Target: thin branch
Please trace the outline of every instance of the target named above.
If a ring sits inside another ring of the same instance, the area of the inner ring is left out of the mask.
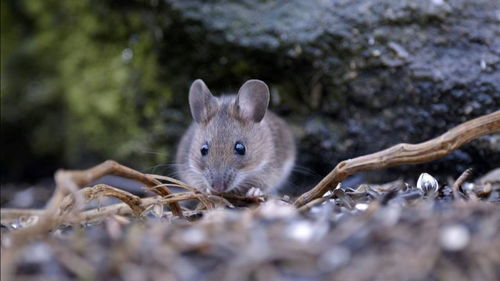
[[[1,209],[1,213],[0,217],[1,217],[2,224],[5,224],[4,221],[11,221],[17,219],[21,217],[38,216],[42,215],[44,211],[43,209],[26,209],[11,208],[7,209]]]
[[[473,170],[472,168],[468,168],[461,174],[453,184],[452,187],[453,195],[455,199],[455,200],[459,199],[460,193],[459,194],[462,185],[472,174]],[[462,190],[462,194],[466,194],[463,190]]]
[[[154,178],[145,174],[144,174],[111,160],[108,160],[90,169],[78,171],[63,171],[69,174],[74,182],[80,186],[84,186],[106,175],[112,174],[140,182],[146,185],[149,190],[156,193],[161,196],[165,196],[173,193],[169,189],[163,186],[161,182]],[[180,206],[175,202],[169,206],[175,215],[182,217],[182,212]]]
[[[66,217],[60,221],[60,224],[72,224],[92,221],[113,215],[117,215],[126,216],[140,213],[147,209],[152,205],[156,204],[165,205],[187,200],[199,200],[205,207],[205,209],[212,209],[218,206],[232,206],[230,202],[220,196],[198,193],[185,192],[172,194],[166,197],[158,197],[160,196],[141,198],[127,192],[107,185],[99,184],[92,187],[88,187],[81,190],[82,195],[87,201],[104,196],[113,196],[125,202],[102,207],[96,208],[80,212],[78,216]],[[1,214],[1,220],[3,224],[7,224],[21,217],[40,216],[44,215],[44,210],[38,209],[2,209]],[[62,204],[61,209],[70,209],[74,201],[69,200]],[[65,200],[71,198],[66,196]]]
[[[196,190],[180,181],[168,177],[152,176],[144,174],[122,165],[114,161],[108,160],[92,168],[85,170],[59,170],[54,175],[56,186],[54,192],[43,211],[36,210],[24,211],[2,209],[2,222],[7,220],[8,215],[11,219],[14,214],[32,215],[38,218],[34,223],[8,233],[10,246],[2,251],[1,256],[2,262],[1,266],[2,278],[12,276],[14,265],[19,257],[21,246],[38,236],[46,234],[65,222],[76,223],[91,219],[113,214],[128,214],[132,213],[139,215],[152,204],[157,203],[163,205],[168,204],[173,215],[183,218],[183,213],[178,201],[193,199],[197,199],[208,209],[221,205],[230,204],[224,199],[216,196],[190,192],[182,194],[174,194],[156,178],[161,178],[191,191]],[[89,184],[97,179],[110,174],[125,177],[145,184],[148,190],[160,195],[160,198],[143,199],[125,191],[106,185],[102,184],[80,190],[80,188]],[[126,204],[119,204],[105,208],[100,208],[84,212],[81,212],[84,201],[102,196],[112,196],[122,200]]]
[[[126,191],[104,184],[98,184],[92,187],[86,187],[80,190],[80,192],[83,196],[87,202],[100,197],[114,197],[120,200],[128,205],[133,211],[136,216],[140,215],[144,210],[141,198]],[[61,209],[63,211],[73,208],[73,197],[66,197],[65,200],[66,202],[62,204]]]
[[[330,199],[330,198],[326,196],[326,197],[317,198],[311,201],[306,204],[305,204],[298,208],[298,211],[302,213],[303,213],[310,210],[311,208],[324,202]]]
[[[172,183],[179,187],[183,188],[192,192],[196,192],[199,191],[195,188],[179,180],[166,176],[159,175],[153,174],[148,174],[145,176],[147,176],[160,180],[164,180]]]
[[[302,206],[315,199],[320,197],[347,177],[360,171],[380,169],[403,164],[414,164],[428,162],[442,157],[448,154],[464,144],[483,135],[489,134],[500,131],[500,110],[461,124],[438,137],[422,143],[416,144],[411,144],[401,143],[382,151],[375,153],[347,160],[341,162],[311,190],[301,195],[294,203],[297,207]]]
[[[91,221],[105,217],[113,215],[120,215],[124,216],[132,214],[132,210],[129,204],[123,203],[120,203],[107,206],[93,209],[85,211],[81,213],[80,219],[76,220],[71,220],[70,223],[78,223]],[[162,205],[169,204],[186,200],[200,200],[202,198],[213,201],[215,196],[211,195],[199,194],[188,192],[183,193],[176,193],[171,195],[167,197],[159,197],[157,196],[153,197],[141,198],[140,207],[145,210],[149,208],[151,205],[158,204]]]
[[[14,260],[19,253],[14,249],[39,235],[47,233],[57,227],[64,221],[68,220],[71,214],[78,219],[81,214],[80,211],[82,203],[82,192],[78,192],[80,188],[106,175],[112,174],[135,180],[144,184],[152,191],[162,196],[167,196],[173,194],[168,188],[161,186],[163,184],[159,180],[122,165],[114,161],[108,160],[92,168],[85,170],[58,170],[55,175],[56,188],[45,209],[36,223],[13,231],[9,234],[12,238],[12,246],[8,251],[2,252],[2,256],[12,256]],[[135,212],[139,212],[140,208],[137,204],[137,199],[130,195],[107,188],[101,188],[100,192],[103,194],[113,194],[130,204]],[[177,201],[172,200],[168,203],[173,214],[180,217],[184,217],[182,211]],[[2,264],[2,269],[9,267]],[[71,194],[70,198],[66,197]]]

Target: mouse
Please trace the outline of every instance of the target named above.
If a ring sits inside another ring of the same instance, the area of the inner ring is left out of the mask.
[[[240,88],[236,94],[214,97],[203,80],[197,79],[191,85],[189,91],[189,106],[193,121],[180,140],[176,155],[176,172],[181,180],[202,192],[213,194],[235,193],[250,197],[257,197],[275,191],[286,183],[295,163],[296,151],[294,138],[291,130],[286,122],[268,109],[270,96],[269,87],[261,80],[253,79],[246,81]]]

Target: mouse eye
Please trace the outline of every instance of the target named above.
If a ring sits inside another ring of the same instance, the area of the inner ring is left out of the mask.
[[[208,150],[209,148],[208,143],[207,143],[203,144],[203,145],[200,150],[202,156],[206,156],[208,154]]]
[[[235,152],[239,155],[245,155],[246,148],[245,147],[242,143],[238,141],[237,143],[236,141],[234,148]]]

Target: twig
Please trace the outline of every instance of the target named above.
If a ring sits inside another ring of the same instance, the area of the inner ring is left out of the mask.
[[[4,221],[14,220],[24,216],[39,216],[43,214],[44,210],[42,209],[23,209],[11,208],[9,209],[1,209],[1,213],[0,217],[1,217],[2,224],[4,224]]]
[[[223,198],[218,196],[199,193],[186,192],[173,194],[166,197],[161,197],[157,196],[153,197],[140,198],[125,191],[107,185],[99,184],[93,187],[88,187],[81,190],[83,196],[87,201],[102,196],[110,196],[118,198],[124,202],[85,211],[74,217],[67,217],[59,222],[62,224],[72,224],[92,221],[113,215],[120,215],[124,216],[133,214],[137,215],[146,210],[152,205],[156,204],[165,205],[187,200],[198,200],[204,205],[206,209],[213,209],[214,207],[222,205],[227,206],[232,206],[229,202]],[[2,209],[1,216],[1,221],[5,224],[18,218],[24,216],[40,216],[44,214],[44,210],[36,209]],[[68,201],[60,208],[65,209],[69,209],[74,201]]]
[[[88,222],[98,220],[107,217],[115,215],[126,216],[131,215],[134,213],[128,204],[124,203],[119,203],[107,206],[93,209],[82,212],[78,220],[71,220],[64,223],[77,223]],[[183,200],[196,199],[193,194],[190,196],[181,196],[174,198],[170,198],[152,197],[142,198],[142,205],[146,210],[150,205],[157,204],[165,204],[174,202],[178,202]],[[184,212],[188,214],[189,216],[189,212]]]
[[[101,177],[111,174],[135,180],[146,185],[148,189],[162,196],[168,195],[173,193],[169,189],[163,186],[161,182],[151,176],[139,172],[111,160],[108,160],[90,169],[79,171],[62,171],[68,173],[73,181],[80,186],[85,186]],[[182,212],[178,203],[174,203],[170,205],[170,207],[175,215],[182,217]]]
[[[106,175],[113,174],[138,181],[145,184],[152,191],[162,196],[167,196],[173,194],[168,188],[163,187],[161,182],[154,178],[141,173],[111,160],[108,160],[92,168],[85,170],[60,170],[55,173],[56,189],[38,223],[15,231],[13,233],[13,240],[17,243],[22,243],[26,240],[37,235],[51,230],[62,222],[66,218],[59,212],[67,212],[67,210],[77,210],[80,208],[75,208],[72,200],[79,205],[81,194],[88,192],[97,192],[95,195],[99,193],[103,196],[114,196],[129,204],[135,213],[140,213],[140,198],[137,197],[127,192],[119,190],[109,186],[104,185],[100,185],[95,189],[86,189],[82,192],[76,192],[80,186],[84,186]],[[168,203],[173,214],[183,218],[182,211],[177,201],[173,201]],[[64,198],[70,193],[73,195],[73,199]],[[78,216],[79,212],[74,215]]]
[[[80,216],[81,194],[79,191],[79,187],[85,186],[103,176],[112,174],[135,180],[144,184],[152,191],[162,196],[166,196],[173,193],[167,188],[162,186],[162,183],[156,179],[122,165],[112,160],[108,160],[90,169],[78,171],[64,170],[60,170],[55,173],[56,188],[45,209],[45,210],[36,223],[11,232],[9,233],[11,246],[1,252],[2,263],[1,264],[1,275],[2,279],[10,279],[13,273],[13,265],[18,258],[20,246],[24,244],[28,241],[38,236],[46,233],[52,230],[66,220],[67,220],[70,213],[74,213],[75,218]],[[168,202],[168,203],[173,214],[180,217],[184,217],[182,211],[177,201]],[[74,199],[64,199],[71,194]],[[60,208],[65,206],[70,208]],[[131,199],[130,203],[135,199]]]
[[[330,199],[329,197],[320,197],[322,198],[317,198],[311,201],[306,204],[305,204],[299,208],[298,209],[299,212],[303,213],[309,210],[315,206],[320,204]]]
[[[183,188],[192,192],[196,192],[199,191],[195,188],[181,181],[167,176],[163,176],[154,174],[149,174],[145,175],[159,180],[163,180],[168,181],[175,184],[177,186]]]
[[[97,208],[85,211],[81,213],[80,219],[75,221],[74,219],[67,222],[74,223],[78,223],[92,221],[100,218],[107,217],[113,215],[123,215],[121,216],[130,215],[133,213],[131,208],[129,204],[123,203],[119,203],[108,206]],[[200,200],[200,198],[207,200],[214,200],[210,197],[216,197],[218,196],[208,195],[197,193],[186,192],[184,193],[176,193],[171,195],[167,197],[159,197],[157,196],[153,197],[141,198],[140,208],[144,210],[148,209],[151,205],[158,204],[162,205],[169,204],[186,200]]]
[[[314,199],[318,198],[349,176],[360,171],[380,169],[403,164],[414,164],[432,161],[448,154],[464,144],[483,135],[500,131],[500,110],[461,124],[438,137],[422,143],[416,144],[411,144],[401,143],[379,152],[347,160],[341,162],[311,190],[303,194],[294,202],[295,206],[300,207]]]
[[[133,211],[136,216],[140,215],[144,211],[144,207],[142,206],[142,202],[141,198],[126,191],[104,184],[98,184],[92,187],[88,187],[84,188],[80,191],[87,202],[100,197],[114,197],[122,201],[128,205]],[[72,207],[72,197],[64,198],[70,201],[61,207],[62,210],[71,209]]]
[[[461,174],[453,184],[452,186],[453,196],[456,199],[460,198],[459,197],[460,192],[462,184],[472,175],[473,170],[472,168],[468,168]],[[465,194],[465,191],[464,193],[462,189],[462,193]]]

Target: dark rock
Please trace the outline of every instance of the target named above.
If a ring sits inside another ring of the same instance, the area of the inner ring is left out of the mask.
[[[207,32],[207,40],[257,50],[262,53],[272,53],[276,58],[272,64],[259,67],[270,68],[283,75],[270,81],[279,89],[281,83],[303,84],[308,86],[281,93],[283,102],[292,107],[290,115],[302,115],[304,104],[295,104],[289,101],[300,99],[311,105],[315,94],[320,96],[319,113],[311,117],[306,114],[294,121],[296,126],[304,128],[299,141],[301,148],[299,158],[300,165],[312,167],[323,173],[332,168],[340,160],[379,150],[400,142],[416,143],[430,139],[465,121],[498,109],[500,105],[500,20],[498,13],[500,6],[496,1],[437,1],[404,2],[388,0],[380,1],[288,1],[284,4],[276,1],[227,1],[215,2],[166,0],[185,17],[199,22]],[[497,153],[483,159],[480,155],[489,150],[482,138],[451,154],[443,160],[417,168],[439,174],[446,172],[460,173],[464,167],[471,166],[484,172],[500,163],[500,157]],[[299,70],[302,81],[291,81],[291,72],[299,68],[282,64],[286,57],[293,64],[308,63],[311,67]],[[314,93],[315,84],[321,84],[321,93]],[[260,77],[267,79],[264,71]]]

